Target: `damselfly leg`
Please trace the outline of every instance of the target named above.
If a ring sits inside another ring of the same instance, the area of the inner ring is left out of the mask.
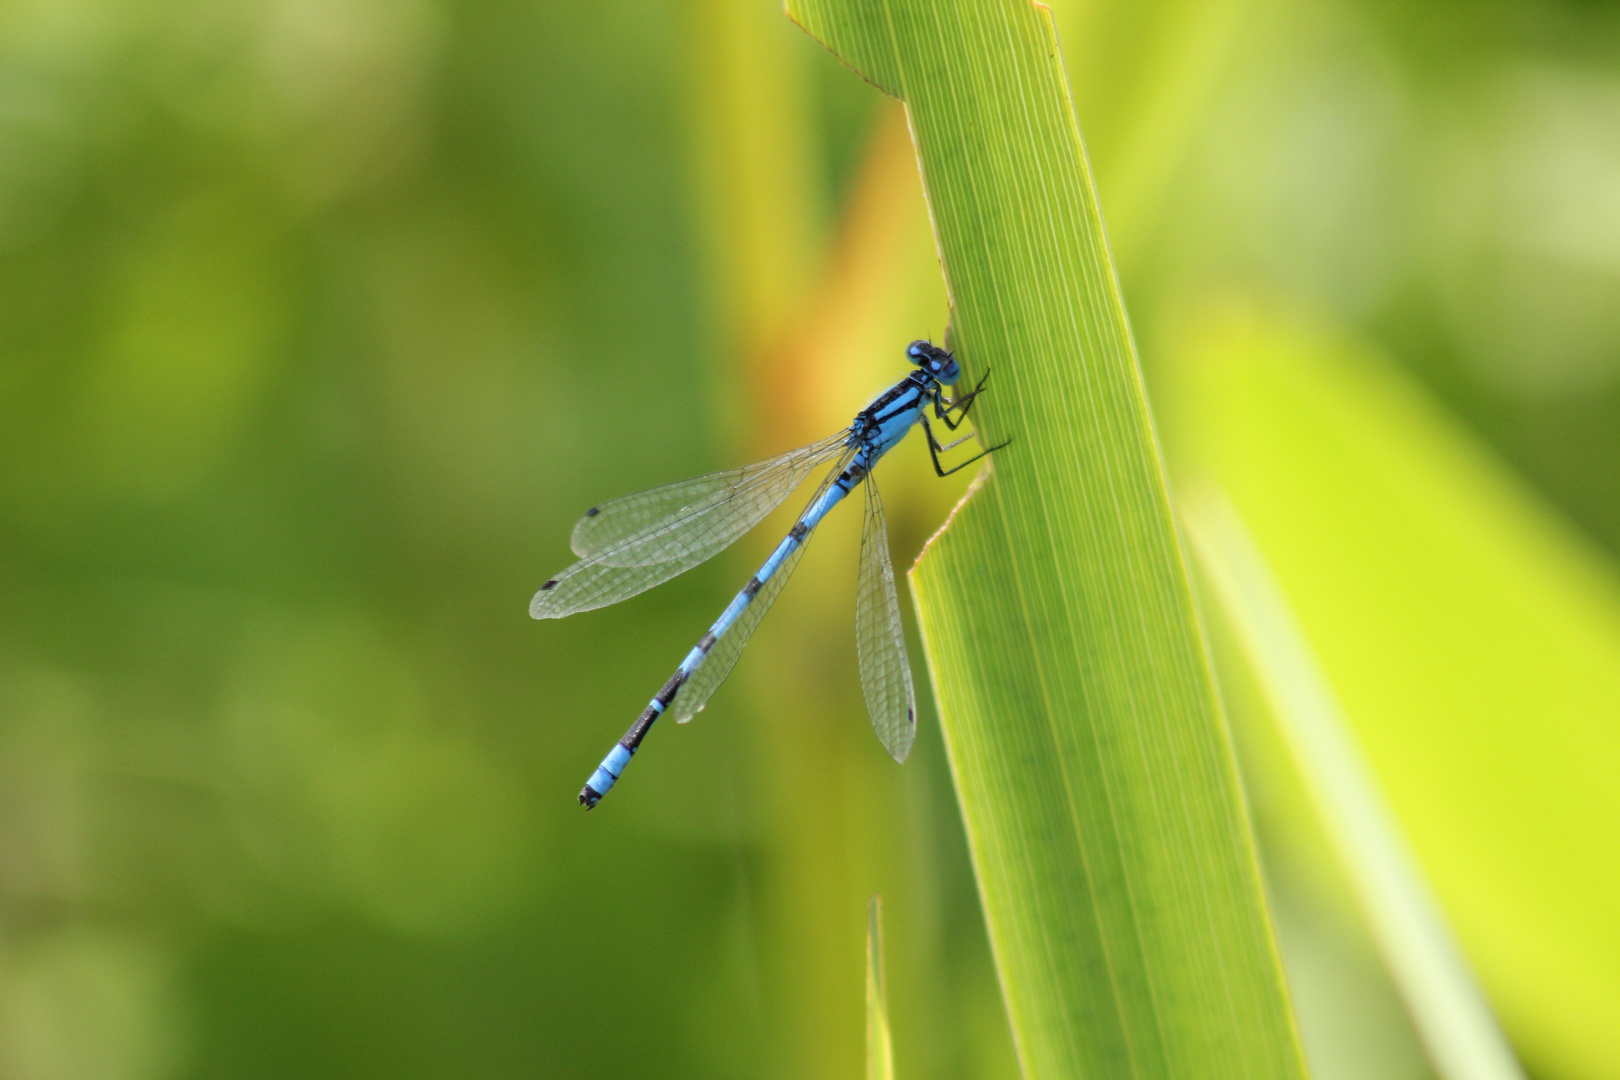
[[[975,400],[984,389],[989,373],[988,369],[971,392],[944,402],[942,392],[936,393],[933,401],[935,416],[945,424],[949,430],[955,431],[966,419],[968,411]],[[953,420],[950,414],[957,411],[961,413]]]

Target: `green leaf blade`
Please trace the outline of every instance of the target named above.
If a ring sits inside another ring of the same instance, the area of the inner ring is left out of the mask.
[[[1230,746],[1218,710],[1140,378],[1048,12],[1023,0],[791,0],[790,13],[805,27],[836,27],[835,49],[852,42],[868,53],[842,57],[906,99],[952,305],[952,342],[972,381],[987,369],[995,372],[975,417],[988,444],[1013,439],[920,559],[911,576],[949,755],[1016,1044],[1026,1077],[1302,1077],[1303,1065],[1263,901]]]

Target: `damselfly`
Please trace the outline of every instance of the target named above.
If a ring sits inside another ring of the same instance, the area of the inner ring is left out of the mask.
[[[869,471],[918,422],[924,427],[935,470],[942,478],[1001,446],[991,447],[946,470],[938,457],[972,436],[941,445],[929,423],[928,412],[954,432],[985,385],[948,400],[943,391],[960,379],[960,365],[949,351],[921,339],[910,344],[905,354],[917,368],[861,410],[846,430],[830,438],[751,465],[686,480],[609,501],[587,511],[572,531],[571,545],[580,560],[543,584],[529,605],[532,618],[557,618],[616,603],[665,581],[713,557],[762,520],[818,467],[835,463],[788,534],[700,640],[583,787],[578,800],[589,810],[613,787],[655,721],[667,711],[683,723],[700,711],[730,672],[752,634],[794,570],[813,530],[833,506],[866,480],[866,507],[856,604],[857,649],[864,697],[876,735],[897,762],[906,759],[915,736],[915,704],[881,502]]]

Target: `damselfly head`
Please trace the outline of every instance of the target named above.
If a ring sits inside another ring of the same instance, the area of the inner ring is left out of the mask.
[[[926,340],[920,339],[912,342],[907,348],[906,353],[910,361],[927,372],[942,385],[952,386],[960,377],[960,368],[954,357],[948,350],[934,345]]]

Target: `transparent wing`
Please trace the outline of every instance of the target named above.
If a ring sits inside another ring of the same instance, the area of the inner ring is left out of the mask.
[[[712,695],[726,679],[763,618],[788,581],[811,540],[812,529],[761,588],[752,601],[714,646],[703,664],[680,689],[671,703],[670,712],[678,723],[687,722],[705,707]],[[853,450],[849,450],[829,472],[807,504],[813,506],[853,456]]]
[[[889,550],[885,518],[874,476],[866,477],[866,510],[857,587],[856,614],[856,642],[863,691],[874,732],[896,762],[904,762],[910,752],[916,733],[914,691],[905,644]]]
[[[814,468],[845,453],[845,438],[842,434],[757,465],[730,471],[737,479],[731,486],[715,489],[602,546],[546,582],[531,600],[530,613],[533,618],[557,618],[617,603],[676,576],[718,554],[756,524],[785,499]],[[666,508],[680,499],[658,501]],[[605,510],[584,520],[606,516]]]
[[[592,508],[576,523],[569,542],[576,555],[611,565],[629,566],[668,561],[686,543],[707,547],[719,542],[718,551],[758,523],[804,480],[810,472],[838,455],[846,440],[842,434],[757,463],[676,482],[611,500]]]

